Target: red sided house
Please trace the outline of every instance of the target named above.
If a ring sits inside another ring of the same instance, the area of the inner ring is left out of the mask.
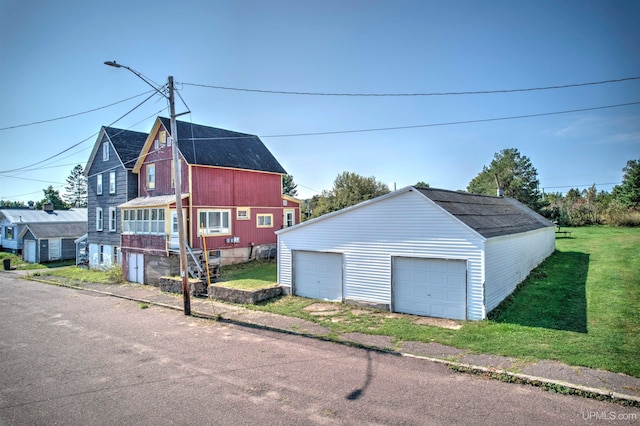
[[[300,201],[282,194],[282,176],[287,173],[257,136],[177,121],[179,166],[181,171],[183,216],[185,223],[188,257],[195,261],[202,257],[204,237],[208,254],[218,257],[221,264],[242,262],[274,251],[277,243],[275,231],[300,222]],[[159,116],[151,130],[133,170],[139,177],[139,197],[120,205],[122,220],[121,250],[125,277],[130,281],[157,285],[161,276],[179,275],[179,257],[178,232],[173,173],[172,149],[176,148],[170,133],[170,120]]]

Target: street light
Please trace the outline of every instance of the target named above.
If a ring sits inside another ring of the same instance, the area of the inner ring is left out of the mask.
[[[190,300],[190,293],[187,270],[186,242],[182,210],[181,176],[178,152],[178,140],[175,107],[174,90],[174,84],[172,75],[168,77],[168,83],[169,95],[164,94],[161,90],[142,76],[142,74],[127,66],[115,62],[117,61],[107,61],[103,64],[117,68],[125,68],[134,74],[150,86],[158,93],[169,100],[171,136],[173,140],[172,146],[172,150],[174,166],[174,176],[178,230],[180,259],[180,274],[182,281],[182,287],[184,310],[184,315],[191,315]]]

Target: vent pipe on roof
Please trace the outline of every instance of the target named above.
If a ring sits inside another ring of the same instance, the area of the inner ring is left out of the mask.
[[[47,212],[53,212],[54,210],[53,203],[49,203],[51,202],[47,203],[44,203],[43,206],[43,210]]]
[[[30,210],[34,210],[35,209],[35,205],[34,201],[29,201],[28,203],[28,207]]]
[[[500,185],[499,178],[498,179],[498,174],[494,174],[497,187],[497,196],[499,197],[503,197],[503,191]]]

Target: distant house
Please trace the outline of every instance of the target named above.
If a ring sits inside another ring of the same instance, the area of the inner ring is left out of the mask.
[[[25,261],[30,262],[43,262],[56,260],[71,259],[75,258],[75,247],[73,240],[85,233],[87,224],[87,208],[76,208],[68,210],[54,210],[50,204],[45,204],[45,210],[23,209],[0,209],[0,220],[1,236],[0,243],[3,251],[8,251],[18,254],[22,254]]]
[[[84,171],[87,181],[87,189],[88,225],[83,233],[88,233],[84,249],[89,253],[83,253],[87,258],[90,268],[107,268],[114,264],[120,264],[121,226],[121,214],[117,206],[138,196],[138,177],[132,171],[139,154],[148,135],[144,133],[110,127],[102,127],[95,143]]]
[[[309,298],[370,304],[395,312],[463,320],[481,320],[515,289],[516,285],[525,279],[531,271],[555,250],[554,224],[514,199],[479,195],[435,189],[408,187],[278,232],[278,281],[290,293]]]
[[[277,239],[274,231],[300,222],[300,201],[282,194],[282,176],[287,173],[257,136],[185,122],[177,121],[179,165],[174,165],[172,151],[176,147],[171,136],[169,119],[160,117],[156,121],[132,170],[139,175],[139,197],[120,204],[122,215],[122,238],[123,272],[129,281],[155,284],[161,276],[179,274],[178,251],[179,247],[174,175],[175,166],[181,172],[183,213],[187,244],[190,253],[202,252],[205,242],[208,251],[219,258],[221,263],[238,263],[255,257],[266,250],[275,249]]]

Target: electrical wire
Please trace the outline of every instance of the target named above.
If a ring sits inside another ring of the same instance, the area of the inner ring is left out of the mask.
[[[93,138],[99,134],[99,131],[90,136],[55,154],[45,159],[29,165],[14,169],[10,170],[4,170],[0,172],[2,174],[10,173],[23,170],[43,163],[61,155],[66,152],[84,143]],[[116,123],[131,113],[145,103],[155,95],[155,90],[150,96],[145,99],[140,103],[120,117],[106,127],[109,127]],[[165,109],[164,107],[161,111]]]
[[[565,114],[614,108],[636,105],[640,105],[640,101],[634,102],[585,108],[533,114],[471,120],[423,124],[406,126],[401,126],[377,128],[346,130],[288,134],[259,135],[260,138],[278,138],[293,137],[314,136],[342,134],[387,131],[446,126],[481,123],[539,117]],[[251,135],[246,136],[205,138],[195,138],[194,140],[243,139],[254,138],[257,136]]]
[[[154,91],[147,91],[140,94],[101,107],[96,108],[81,112],[59,117],[28,123],[10,126],[0,128],[0,131],[5,130],[36,125],[69,118],[75,117],[81,115],[87,114],[93,112],[113,106],[144,95]]]
[[[191,86],[232,91],[248,92],[266,94],[297,95],[307,96],[362,97],[404,97],[437,96],[472,95],[509,93],[552,90],[598,85],[622,82],[636,80],[640,79],[640,76],[631,77],[592,82],[570,84],[528,88],[491,90],[473,91],[447,92],[405,93],[341,93],[319,92],[286,91],[278,90],[254,89],[201,84],[184,82],[180,84]]]

